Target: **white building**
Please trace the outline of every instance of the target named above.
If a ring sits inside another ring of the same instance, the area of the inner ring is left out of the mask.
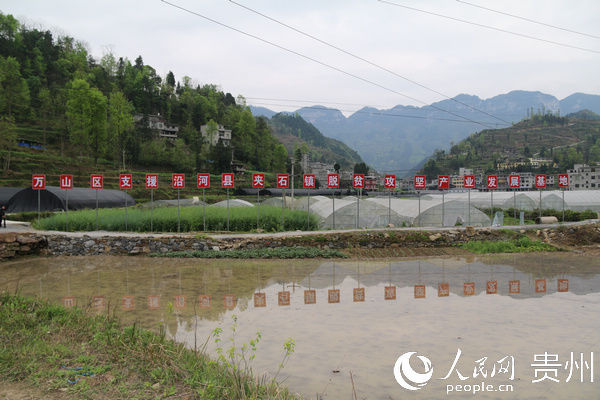
[[[208,132],[208,125],[201,125],[201,131],[202,137],[206,139],[207,137],[211,146],[216,146],[220,140],[226,148],[230,145],[232,135],[232,131],[224,128],[222,125],[218,125],[216,130],[213,132]]]
[[[154,115],[152,114],[146,116],[147,120],[147,124],[146,127],[150,129],[158,132],[159,137],[173,138],[173,139],[178,137],[179,126],[166,122],[164,118],[159,114]],[[144,119],[144,114],[136,114],[134,117],[134,122],[138,123]]]
[[[600,188],[600,167],[595,166],[591,166],[584,164],[575,164],[573,169],[568,170],[567,172],[569,176],[569,183],[570,189],[578,190],[587,189],[595,189]]]

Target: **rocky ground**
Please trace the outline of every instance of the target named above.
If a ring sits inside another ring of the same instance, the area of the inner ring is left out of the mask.
[[[463,254],[467,252],[455,245],[472,241],[501,241],[513,239],[518,232],[564,250],[600,254],[600,224],[597,220],[585,223],[577,223],[546,227],[542,226],[503,228],[476,228],[472,227],[423,230],[411,229],[362,230],[344,231],[290,232],[271,234],[205,235],[184,234],[180,235],[93,232],[85,233],[40,232],[23,230],[12,232],[0,233],[0,260],[25,255],[143,255],[176,251],[194,251],[309,246],[324,249],[338,249],[358,258],[403,257]]]

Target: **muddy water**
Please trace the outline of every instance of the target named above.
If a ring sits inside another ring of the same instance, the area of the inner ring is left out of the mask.
[[[0,264],[0,289],[19,290],[22,294],[40,296],[57,303],[118,313],[126,323],[136,322],[152,330],[165,329],[168,335],[190,347],[200,347],[207,341],[206,351],[214,355],[218,347],[210,333],[222,327],[223,348],[229,348],[234,316],[237,320],[235,342],[238,349],[260,331],[262,335],[252,366],[257,373],[275,374],[282,359],[284,341],[292,337],[297,347],[279,376],[291,390],[309,398],[342,399],[362,398],[375,399],[411,399],[467,398],[496,399],[563,399],[600,397],[600,260],[568,253],[460,258],[433,258],[382,262],[264,261],[236,261],[176,260],[124,257],[38,258]],[[395,378],[394,367],[400,355],[411,352],[397,368],[402,383],[413,391],[402,387]]]

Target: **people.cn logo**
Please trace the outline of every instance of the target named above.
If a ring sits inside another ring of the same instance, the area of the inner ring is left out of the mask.
[[[425,386],[431,378],[433,373],[433,368],[431,362],[427,357],[418,355],[417,357],[422,363],[424,372],[420,373],[414,370],[410,364],[410,357],[417,352],[407,352],[400,356],[397,360],[394,366],[394,375],[397,382],[405,389],[414,391],[419,390]]]

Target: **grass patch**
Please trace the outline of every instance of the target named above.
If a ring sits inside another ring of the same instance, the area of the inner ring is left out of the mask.
[[[216,258],[259,259],[267,259],[271,258],[278,259],[311,258],[347,258],[348,255],[338,250],[330,249],[321,249],[313,247],[279,247],[277,248],[247,249],[218,251],[214,250],[200,251],[156,253],[150,254],[151,257],[193,258]]]
[[[516,253],[527,252],[550,251],[558,251],[555,247],[540,241],[535,241],[526,236],[523,236],[517,239],[502,241],[472,241],[458,245],[459,246],[473,253],[479,254],[500,253]]]
[[[38,211],[31,211],[29,212],[24,212],[8,214],[6,219],[13,221],[32,222],[37,220],[38,216]],[[47,218],[53,216],[55,212],[44,211],[40,213],[40,218]]]
[[[60,391],[70,398],[84,399],[99,398],[124,399],[176,398],[203,399],[296,399],[273,380],[265,378],[257,381],[246,366],[238,363],[239,349],[227,350],[228,354],[213,360],[202,353],[191,350],[166,338],[164,333],[157,334],[141,329],[134,325],[122,328],[116,318],[106,315],[88,315],[81,309],[66,309],[41,300],[0,293],[0,379],[7,381],[19,381],[45,392]],[[283,361],[293,352],[293,342],[290,338],[284,345]]]
[[[124,209],[99,209],[99,230],[118,231],[151,232],[151,209],[129,208],[127,214],[127,229],[125,229],[125,222]],[[281,225],[281,207],[265,206],[260,206],[260,215],[259,228],[269,232],[296,230],[307,230],[307,215],[306,211],[290,210],[285,209],[285,225]],[[255,207],[231,207],[230,212],[230,231],[248,232],[257,229],[257,211]],[[153,232],[177,232],[178,222],[178,211],[176,207],[170,208],[156,208],[153,212]],[[91,210],[71,211],[68,216],[69,231],[91,231],[96,229],[96,210]],[[181,207],[181,232],[203,231],[203,207]],[[227,209],[223,207],[215,207],[207,206],[206,211],[206,225],[207,231],[225,231],[227,227]],[[39,224],[33,224],[37,228],[47,230],[65,230],[65,213],[59,213],[50,217],[42,219]],[[311,214],[308,230],[318,230],[318,219]]]

